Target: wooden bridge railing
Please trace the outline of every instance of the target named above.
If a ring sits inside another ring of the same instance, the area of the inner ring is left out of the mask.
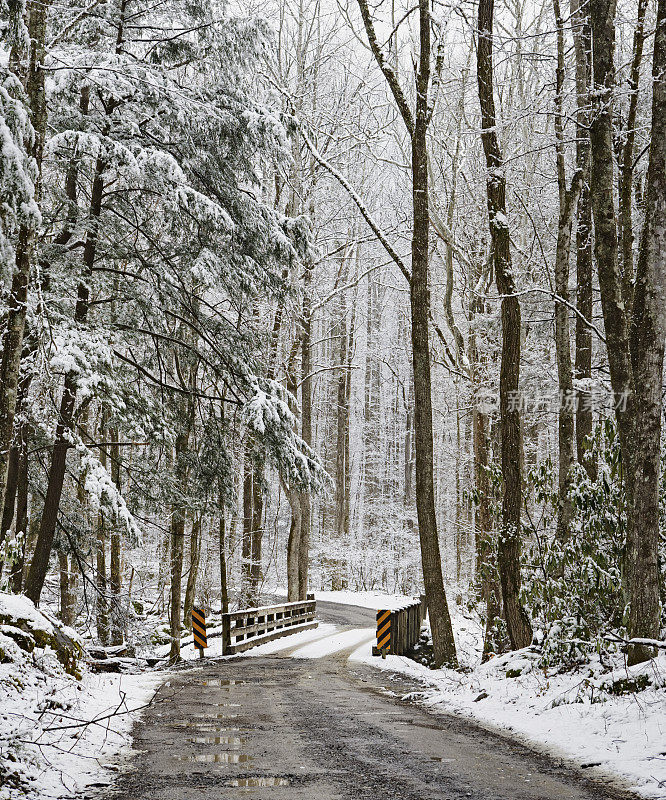
[[[222,615],[222,623],[223,655],[236,654],[276,639],[306,630],[316,628],[319,623],[315,620],[316,602],[312,595],[306,601],[292,602],[279,605],[239,610]]]
[[[401,655],[412,648],[418,642],[421,628],[426,612],[425,595],[420,598],[393,609],[381,609],[377,611],[377,641],[372,650],[373,655],[384,655],[388,653]]]

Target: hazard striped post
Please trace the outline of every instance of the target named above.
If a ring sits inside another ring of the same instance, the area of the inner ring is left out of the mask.
[[[205,616],[205,612],[202,608],[194,607],[192,610],[192,627],[195,647],[199,649],[200,658],[204,658],[204,648],[207,648],[207,638]]]
[[[392,610],[379,610],[376,617],[377,625],[376,639],[377,643],[374,649],[377,655],[387,652],[391,652],[392,614]]]

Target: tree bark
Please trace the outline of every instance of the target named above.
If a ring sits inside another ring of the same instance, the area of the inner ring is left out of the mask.
[[[170,662],[174,663],[180,659],[181,619],[181,588],[184,546],[184,529],[185,521],[181,509],[175,507],[172,512],[172,518],[170,531],[171,541],[170,584],[170,635],[171,639],[170,654]]]
[[[180,659],[181,615],[181,592],[184,550],[184,536],[185,516],[184,509],[177,502],[172,509],[170,532],[171,553],[170,566],[170,633],[171,637],[170,660],[173,664]],[[191,396],[183,403],[184,417],[181,428],[176,438],[174,451],[175,471],[175,485],[180,489],[186,486],[188,475],[188,469],[184,457],[188,449],[191,429],[193,424],[194,404]]]
[[[38,604],[47,572],[56,527],[66,468],[66,456],[70,445],[69,434],[73,424],[77,390],[76,375],[70,371],[65,378],[49,471],[49,476],[40,529],[32,562],[26,585],[26,594],[34,603]],[[75,325],[84,326],[87,320],[89,307],[90,281],[95,260],[104,185],[103,176],[106,165],[102,157],[97,156],[91,194],[89,218],[90,222],[83,253],[84,273],[79,283],[74,318]]]
[[[659,0],[653,59],[652,131],[646,193],[646,210],[635,280],[632,317],[627,313],[618,254],[617,224],[613,195],[612,95],[615,81],[614,62],[615,0],[593,0],[591,8],[595,110],[590,131],[592,162],[592,203],[595,225],[595,252],[598,269],[612,387],[616,401],[616,417],[622,453],[623,473],[627,503],[627,534],[624,576],[624,584],[630,608],[629,635],[638,638],[657,638],[659,633],[659,573],[658,569],[661,393],[666,317],[666,89],[663,79],[666,68],[666,0]],[[652,649],[638,644],[629,648],[629,664],[639,663],[652,656]]]
[[[250,574],[251,592],[253,599],[253,603],[258,602],[261,585],[263,580],[262,549],[264,530],[264,516],[263,469],[254,471],[252,485],[252,521],[251,544],[251,559]]]
[[[72,597],[70,583],[70,576],[68,556],[62,549],[58,549],[59,575],[60,601],[60,611],[59,616],[64,625],[70,626],[73,621]]]
[[[623,295],[627,311],[631,313],[633,301],[634,281],[633,244],[634,240],[632,206],[635,132],[638,107],[638,96],[640,72],[645,36],[645,17],[647,6],[647,0],[638,0],[637,21],[633,41],[633,51],[628,82],[630,94],[628,112],[623,134],[623,141],[619,160],[618,225],[619,246],[621,258]]]
[[[0,361],[0,508],[4,508],[9,456],[13,433],[21,359],[26,320],[30,269],[35,240],[36,231],[33,223],[20,225],[17,243],[15,262],[10,291],[7,301],[7,322],[2,344],[2,357]],[[37,166],[38,176],[35,186],[35,199],[39,202],[41,191],[41,168],[47,121],[47,113],[44,70],[47,15],[50,4],[47,0],[30,0],[27,4],[27,22],[30,44],[26,83],[26,90],[31,120],[35,133],[32,154]]]
[[[593,308],[592,275],[593,270],[592,247],[593,236],[590,191],[590,146],[589,133],[590,115],[589,111],[591,72],[591,33],[587,6],[583,7],[580,0],[570,0],[570,12],[572,23],[575,59],[576,103],[576,165],[582,176],[582,184],[577,208],[576,249],[576,278],[577,284],[576,307],[585,320],[592,320]],[[576,448],[577,460],[586,470],[592,480],[596,480],[596,465],[588,444],[593,428],[593,414],[589,385],[587,389],[578,389],[576,397]],[[577,380],[589,383],[592,375],[592,331],[582,318],[577,314],[575,332],[575,375]]]
[[[659,0],[657,14],[652,72],[653,80],[652,125],[649,163],[647,177],[645,217],[637,266],[630,340],[634,384],[636,391],[633,456],[635,471],[633,505],[630,509],[629,526],[632,535],[628,542],[632,579],[629,585],[630,614],[629,635],[633,638],[658,639],[660,630],[659,521],[661,462],[662,379],[666,330],[666,0]],[[643,646],[630,647],[628,660],[630,664],[640,663],[653,655],[653,649]]]
[[[184,618],[186,627],[191,630],[192,628],[192,611],[195,599],[201,548],[201,518],[198,517],[193,521],[190,538],[189,559],[189,564],[184,605]]]
[[[17,445],[13,444],[10,449],[8,465],[5,485],[6,489],[5,493],[0,532],[0,545],[3,543],[9,532],[13,521],[18,483],[19,449]],[[2,572],[3,564],[0,560],[0,575]]]
[[[431,20],[428,0],[419,0],[420,57],[416,83],[416,110],[411,152],[413,219],[410,297],[412,328],[412,355],[415,403],[415,453],[416,503],[425,590],[434,648],[434,661],[437,666],[444,664],[455,667],[457,663],[456,650],[444,587],[435,508],[431,370],[429,331],[430,303],[429,276],[429,213],[427,147],[427,130],[429,122],[428,93],[430,78],[430,32]]]
[[[19,594],[22,589],[24,567],[28,534],[28,505],[29,483],[29,463],[26,425],[22,425],[21,430],[21,436],[19,444],[18,473],[18,485],[16,499],[16,520],[15,529],[17,536],[22,534],[22,540],[20,552],[12,570],[10,580],[13,592]]]
[[[111,644],[120,645],[124,640],[124,613],[121,595],[122,585],[122,536],[115,525],[110,534],[110,566],[111,624]],[[119,494],[121,489],[120,470],[120,453],[118,445],[118,428],[112,425],[108,430],[110,441],[111,478]]]
[[[226,541],[226,516],[224,508],[224,503],[223,492],[221,492],[220,505],[220,511],[218,533],[219,555],[220,580],[221,594],[221,607],[222,613],[228,613],[229,607],[229,600],[227,574]]]
[[[243,485],[243,523],[241,549],[241,607],[250,607],[255,603],[252,594],[252,528],[254,520],[253,512],[254,508],[253,480],[254,470],[247,453],[244,462]]]
[[[109,641],[109,623],[106,566],[106,545],[105,522],[102,511],[98,515],[96,543],[96,626],[98,639],[102,645],[107,645]]]
[[[347,338],[346,307],[344,293],[340,294],[338,310],[339,320],[338,327],[338,363],[339,369],[336,384],[336,436],[335,459],[335,497],[334,536],[338,552],[343,551],[349,540],[349,515],[348,492],[349,421],[348,382],[349,374],[347,361],[348,357]],[[340,590],[346,588],[345,561],[336,557],[333,564],[332,590]],[[343,269],[340,275],[340,283],[347,281],[347,270]]]
[[[415,111],[413,115],[395,71],[388,62],[378,42],[367,0],[357,0],[370,47],[380,69],[384,75],[411,140],[412,209],[413,213],[412,246],[412,268],[409,276],[412,354],[415,408],[414,416],[415,476],[416,502],[422,565],[428,610],[433,640],[434,662],[438,665],[447,664],[454,667],[457,663],[455,645],[444,587],[435,508],[430,346],[429,341],[430,298],[429,281],[429,241],[430,221],[428,191],[428,166],[427,133],[432,111],[429,101],[431,74],[431,18],[429,0],[419,0],[419,55],[416,70]]]
[[[521,648],[530,644],[532,636],[531,624],[520,601],[521,535],[521,496],[522,450],[520,416],[518,397],[521,344],[521,312],[511,266],[509,227],[506,215],[506,189],[502,156],[496,131],[496,117],[493,93],[493,40],[494,0],[479,0],[478,16],[477,74],[482,126],[481,137],[487,165],[487,200],[496,284],[501,297],[502,345],[500,376],[500,412],[502,473],[504,481],[502,513],[502,529],[499,536],[498,561],[505,617],[510,640],[513,648]]]
[[[566,186],[563,98],[565,74],[565,57],[564,24],[561,14],[559,0],[552,0],[557,30],[557,54],[555,116],[556,154],[559,201],[559,214],[555,264],[555,285],[557,297],[555,304],[555,335],[559,388],[558,435],[558,492],[557,537],[561,543],[569,538],[569,528],[573,512],[573,504],[569,494],[575,455],[575,410],[576,394],[574,390],[570,338],[569,313],[569,268],[574,214],[582,186],[583,170],[577,171],[572,178],[570,188]]]
[[[310,288],[312,276],[312,265],[308,262],[305,267],[302,322],[301,353],[301,435],[303,440],[308,446],[312,446],[312,385],[311,372],[312,368],[311,357],[311,311]],[[301,491],[300,496],[301,513],[300,528],[300,538],[298,552],[299,600],[307,599],[308,587],[309,559],[311,524],[311,503],[309,494]]]

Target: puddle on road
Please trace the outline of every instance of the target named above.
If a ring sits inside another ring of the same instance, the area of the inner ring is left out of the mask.
[[[202,682],[203,686],[215,687],[219,688],[226,687],[237,686],[245,684],[245,681],[239,680],[227,679],[210,679]]]
[[[226,786],[237,787],[262,787],[285,786],[291,785],[289,779],[278,777],[250,777],[236,779],[226,782]]]
[[[247,739],[247,737],[223,735],[216,735],[214,736],[198,736],[192,737],[189,741],[196,744],[205,744],[228,745],[241,746]]]
[[[233,752],[223,752],[212,754],[203,754],[181,755],[177,756],[177,760],[193,763],[228,763],[233,764],[249,762],[253,760],[253,757],[245,753]]]

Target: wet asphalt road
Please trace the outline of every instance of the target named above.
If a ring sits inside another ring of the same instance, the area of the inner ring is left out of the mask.
[[[294,659],[284,651],[273,656],[241,657],[224,661],[211,661],[172,674],[134,731],[135,756],[112,794],[120,800],[218,800],[246,798],[277,800],[539,800],[626,800],[632,796],[531,751],[515,742],[453,717],[432,714],[386,693],[405,694],[416,687],[359,664],[347,662],[348,652],[317,659]],[[317,603],[321,620],[371,628],[375,614],[365,609]]]

